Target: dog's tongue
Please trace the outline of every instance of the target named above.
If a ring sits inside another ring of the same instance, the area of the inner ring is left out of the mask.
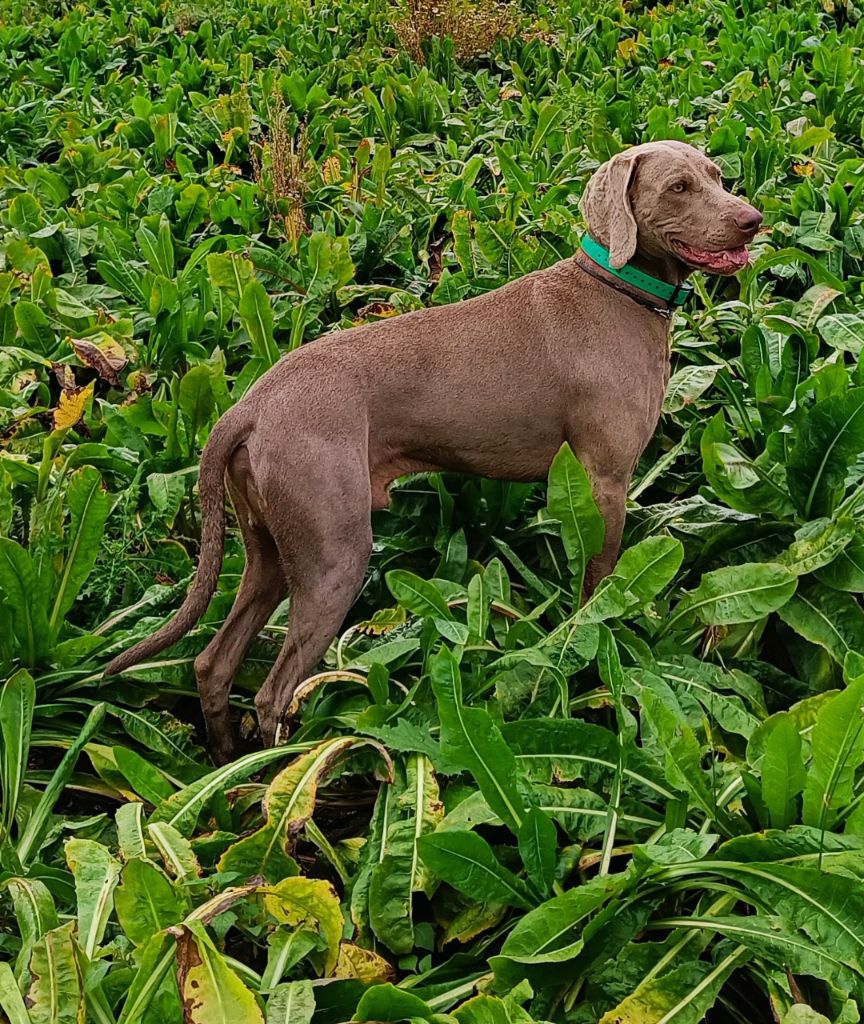
[[[736,273],[747,265],[749,258],[749,254],[746,246],[720,251],[711,251],[701,250],[682,244],[680,248],[681,254],[687,262],[713,273],[729,275]]]

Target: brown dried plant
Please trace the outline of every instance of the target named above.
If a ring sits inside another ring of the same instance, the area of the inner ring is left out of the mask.
[[[425,64],[425,44],[434,37],[451,38],[456,59],[460,63],[469,63],[490,51],[499,38],[511,38],[516,34],[521,16],[513,3],[496,0],[404,0],[393,12],[392,24],[402,46],[417,64]]]
[[[308,158],[308,138],[305,123],[295,132],[290,125],[290,114],[281,96],[277,94],[267,104],[268,129],[262,133],[260,141],[249,149],[255,179],[274,220],[281,224],[288,239],[295,248],[301,236],[309,230],[304,207],[315,163]]]

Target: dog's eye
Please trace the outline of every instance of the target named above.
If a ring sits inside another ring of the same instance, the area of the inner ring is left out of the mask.
[[[687,190],[687,186],[686,182],[680,181],[675,183],[671,186],[670,191],[677,193],[682,193]]]

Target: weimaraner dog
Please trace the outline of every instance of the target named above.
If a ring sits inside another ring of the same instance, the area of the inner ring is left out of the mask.
[[[543,481],[562,442],[568,442],[586,467],[605,523],[605,546],[587,568],[586,593],[612,570],[619,550],[630,474],[656,428],[669,375],[670,302],[621,278],[619,271],[644,285],[647,276],[679,286],[694,269],[729,275],[747,264],[747,246],[763,219],[753,207],[723,190],[719,168],[698,150],[679,142],[651,142],[622,152],[596,170],[581,202],[590,238],[608,251],[605,262],[584,252],[477,297],[330,334],[280,359],[216,425],[202,454],[199,485],[204,530],[196,579],[176,616],[152,635],[112,661],[105,672],[116,673],[155,654],[183,637],[204,613],[217,585],[224,541],[226,476],[248,557],[232,612],[194,664],[213,755],[222,761],[233,754],[228,691],[249,644],[287,593],[290,597],[290,627],[280,653],[255,701],[264,742],[271,743],[295,688],[313,671],[341,626],[361,586],[372,548],[371,511],[389,506],[388,485],[407,473],[450,470],[516,481]]]

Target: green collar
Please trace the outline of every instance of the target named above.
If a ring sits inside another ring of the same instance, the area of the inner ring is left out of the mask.
[[[619,269],[612,267],[609,260],[609,250],[597,242],[586,233],[582,237],[581,248],[591,260],[610,274],[642,292],[664,301],[673,307],[683,306],[694,290],[691,284],[673,285],[640,271],[628,264]]]

